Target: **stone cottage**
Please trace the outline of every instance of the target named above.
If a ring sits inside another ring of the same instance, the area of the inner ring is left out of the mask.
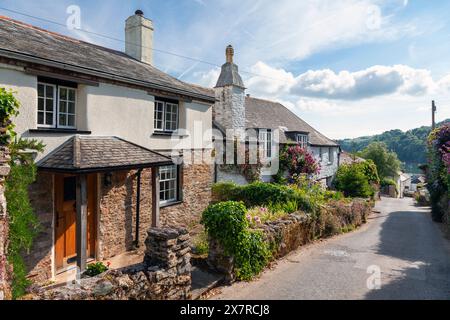
[[[234,138],[229,135],[240,136],[244,135],[247,140],[254,138],[261,158],[273,168],[261,170],[261,181],[271,181],[273,175],[278,171],[278,167],[273,167],[271,164],[284,146],[298,144],[312,153],[321,166],[321,172],[315,178],[325,186],[330,186],[338,168],[340,152],[339,145],[316,130],[283,105],[277,102],[255,98],[245,94],[246,88],[238,70],[238,66],[234,62],[234,49],[229,45],[226,49],[226,62],[222,67],[218,81],[214,89],[204,89],[206,93],[214,94],[217,101],[214,106],[213,119],[215,130],[215,142],[216,150],[223,150],[226,154],[229,150],[226,145]],[[216,165],[215,174],[216,181],[233,181],[239,184],[246,184],[248,180],[237,170],[233,170],[226,158],[225,160],[226,166]]]
[[[212,155],[212,107],[215,102],[215,96],[167,75],[154,67],[152,53],[154,28],[151,20],[145,18],[142,11],[137,11],[125,23],[126,45],[124,53],[88,43],[0,16],[0,86],[15,90],[21,103],[20,114],[15,120],[16,130],[21,138],[41,140],[46,145],[44,154],[37,154],[38,178],[30,190],[30,199],[41,224],[41,231],[26,259],[30,279],[36,282],[46,281],[77,266],[84,271],[87,261],[105,260],[142,245],[149,226],[194,226],[198,221],[201,213],[210,201],[213,172]],[[200,123],[200,139],[192,139],[195,123]]]

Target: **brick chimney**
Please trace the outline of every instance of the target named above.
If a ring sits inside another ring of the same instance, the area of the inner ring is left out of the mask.
[[[125,34],[125,38],[126,44],[125,53],[130,56],[138,60],[148,64],[153,65],[153,34],[154,30],[152,21],[144,17],[144,13],[140,10],[137,10],[134,15],[129,17],[126,21]]]

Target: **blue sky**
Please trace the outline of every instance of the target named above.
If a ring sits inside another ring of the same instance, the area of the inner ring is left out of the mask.
[[[154,1],[144,0],[126,1],[110,0],[106,1],[64,0],[59,1],[1,0],[0,7],[64,24],[68,16],[66,9],[71,5],[78,5],[81,10],[81,29],[124,40],[124,20],[137,9],[142,9],[147,17],[153,20],[155,28],[154,48],[212,63],[206,64],[155,51],[155,66],[182,80],[212,87],[218,78],[219,67],[224,61],[225,46],[232,43],[235,48],[235,61],[239,66],[249,93],[253,96],[280,101],[318,129],[332,138],[353,137],[378,133],[391,129],[408,129],[430,123],[430,107],[432,98],[437,101],[439,121],[450,117],[450,26],[447,15],[450,10],[450,2],[442,0],[321,0],[273,1],[259,0],[178,0]],[[79,31],[71,31],[63,26],[0,9],[0,14],[104,46],[122,50],[125,43]]]

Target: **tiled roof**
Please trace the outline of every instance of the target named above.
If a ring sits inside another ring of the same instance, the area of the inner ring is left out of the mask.
[[[110,170],[128,168],[136,168],[149,167],[159,165],[166,165],[172,162],[170,158],[140,146],[116,137],[102,137],[74,136],[68,140],[40,161],[37,163],[39,169],[51,171],[86,172],[91,171]]]
[[[295,142],[291,139],[293,138],[292,133],[297,132],[305,132],[309,133],[310,143],[317,146],[339,146],[339,144],[323,135],[312,127],[283,105],[279,103],[267,100],[250,97],[247,96],[245,100],[246,122],[246,127],[254,129],[258,128],[275,129],[283,128],[284,132],[280,136],[280,142],[283,143]],[[205,94],[213,95],[215,89],[198,86],[199,90],[203,90]],[[213,123],[217,128],[222,129],[220,123]]]
[[[297,132],[302,132],[309,133],[309,140],[311,145],[320,146],[340,146],[335,142],[328,138],[316,130],[300,118],[287,108],[281,104],[276,102],[250,97],[246,97],[245,103],[246,119],[246,124],[247,128],[283,129],[284,134],[280,134],[280,142],[285,143],[292,142],[290,133]]]
[[[360,163],[365,161],[365,159],[355,156],[347,152],[341,152],[340,157],[340,164],[342,165],[347,164]]]
[[[195,98],[203,99],[214,103],[214,96],[205,95],[204,92],[165,73],[148,64],[136,60],[122,52],[106,48],[48,31],[5,17],[0,16],[0,56],[11,56],[11,54],[19,54],[22,59],[38,58],[50,64],[56,63],[63,64],[65,69],[79,68],[87,74],[100,73],[104,78],[115,79],[119,77],[125,81],[137,81],[143,85],[153,89],[165,90],[186,95]]]

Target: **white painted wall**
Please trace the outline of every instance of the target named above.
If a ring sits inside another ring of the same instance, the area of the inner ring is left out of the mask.
[[[175,149],[212,149],[212,105],[196,102],[180,102],[180,127],[186,130],[186,136],[173,138],[169,137],[154,136],[154,103],[155,97],[150,95],[145,91],[109,84],[101,83],[98,87],[83,85],[78,85],[77,96],[77,130],[91,131],[93,136],[116,136],[153,150],[165,151]],[[28,129],[37,129],[37,77],[25,74],[21,68],[13,68],[0,64],[0,87],[10,88],[18,92],[17,97],[21,104],[20,114],[14,121],[18,134],[25,138],[35,138],[43,141],[46,145],[45,151],[37,160],[46,155],[66,140],[70,138],[72,134],[41,133],[29,133]]]
[[[339,150],[336,146],[331,148],[331,152],[333,152],[333,161],[330,161],[329,147],[320,147],[313,146],[309,147],[309,151],[313,154],[315,159],[320,163],[321,167],[321,171],[317,178],[318,180],[325,179],[330,177],[334,177],[337,172],[338,168],[338,162]],[[322,160],[320,157],[320,149],[322,148]]]

